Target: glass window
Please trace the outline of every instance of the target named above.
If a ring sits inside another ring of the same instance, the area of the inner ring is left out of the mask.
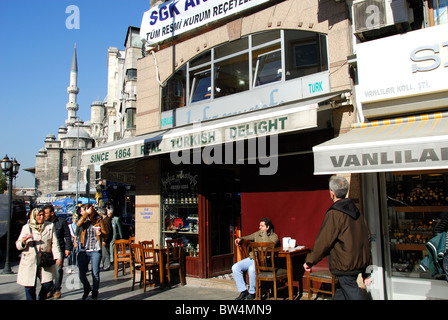
[[[190,103],[192,103],[205,100],[210,99],[212,94],[211,89],[212,84],[211,83],[211,70],[208,66],[202,69],[204,70],[197,69],[191,73],[190,71],[191,90]]]
[[[426,243],[435,236],[435,227],[448,212],[448,171],[430,173],[409,173],[405,174],[395,173],[386,173],[387,216],[389,236],[391,274],[395,276],[401,276],[417,278],[432,278],[429,271],[424,272],[419,267],[423,259],[427,254]]]
[[[134,108],[128,108],[126,111],[126,128],[129,129],[135,129],[136,127],[136,123],[135,125],[136,119],[136,109]]]
[[[274,31],[264,32],[252,35],[252,46],[255,47],[262,45],[264,45],[270,42],[275,41],[280,42],[281,37],[280,34],[280,30],[276,30]]]
[[[287,45],[287,48],[285,52],[286,58],[286,80],[289,80],[300,77],[323,71],[328,70],[327,54],[326,37],[315,33],[307,32],[302,32],[298,33],[293,31],[285,31],[285,41]]]
[[[224,45],[219,46],[214,49],[214,59],[218,60],[224,57],[236,54],[248,50],[248,38],[246,37],[241,39],[233,41]]]
[[[275,30],[251,35],[213,48],[199,55],[187,62],[185,66],[175,72],[162,89],[162,111],[170,110],[185,106],[196,102],[223,97],[229,95],[249,90],[253,87],[296,78],[328,70],[328,64],[326,36],[314,32],[293,30]],[[282,69],[282,65],[286,66],[286,72]],[[249,51],[250,40],[253,43]],[[282,56],[286,57],[286,61],[282,61]],[[212,92],[212,85],[215,89]],[[189,74],[187,79],[187,69]]]
[[[254,59],[253,66],[255,66],[254,77],[254,87],[259,86],[270,83],[280,81],[282,77],[281,56],[281,51],[280,49],[273,51],[265,52],[266,48],[254,52]]]
[[[435,25],[439,25],[448,23],[448,0],[433,0],[433,5],[432,3],[433,8],[434,22]]]
[[[215,94],[215,98],[225,96],[244,91],[249,90],[249,62],[248,64],[249,54],[244,54],[230,59],[226,59],[215,64],[216,72],[216,78],[215,85],[216,89]]]
[[[136,81],[137,79],[137,69],[128,69],[126,72],[126,76],[128,81],[133,81],[131,80]]]
[[[167,81],[165,86],[162,89],[162,111],[166,111],[177,108],[186,106],[186,65],[180,69]]]

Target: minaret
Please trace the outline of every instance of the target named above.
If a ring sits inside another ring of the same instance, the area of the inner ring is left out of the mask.
[[[66,105],[68,112],[68,117],[65,122],[67,126],[71,126],[74,124],[76,117],[76,113],[80,107],[77,103],[77,94],[79,93],[79,89],[77,86],[77,78],[78,70],[77,63],[76,44],[75,44],[73,57],[72,64],[70,72],[70,85],[67,89],[69,96],[69,101]]]

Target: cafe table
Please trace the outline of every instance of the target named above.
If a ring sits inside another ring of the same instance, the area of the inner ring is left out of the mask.
[[[304,268],[302,267],[304,261],[301,261],[301,263],[296,265],[294,263],[294,258],[304,256],[301,260],[305,259],[307,254],[310,252],[310,248],[303,246],[298,246],[294,248],[286,249],[280,247],[275,249],[278,257],[286,259],[287,278],[288,282],[289,300],[294,300],[293,291],[293,283],[294,267],[297,267],[298,271]]]
[[[167,250],[167,246],[156,245],[152,248],[146,248],[143,250],[148,251],[152,251],[158,258],[159,268],[160,284],[163,288],[165,281],[165,268],[164,255],[165,257]]]

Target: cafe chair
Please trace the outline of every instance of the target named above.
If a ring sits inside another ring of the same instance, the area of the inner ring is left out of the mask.
[[[274,299],[277,300],[277,292],[278,290],[287,288],[286,282],[287,278],[287,269],[281,269],[275,266],[275,244],[267,242],[251,242],[249,246],[252,251],[255,264],[256,274],[256,300],[261,300],[261,286],[262,282],[273,282]],[[277,286],[277,283],[283,283],[280,287]]]
[[[239,243],[237,247],[238,253],[238,258],[237,260],[239,261],[249,257],[249,245],[251,242],[250,240],[246,240],[242,239]]]
[[[145,262],[146,266],[147,271],[148,270],[150,281],[155,284],[155,278],[158,273],[155,271],[159,271],[159,264],[158,260],[157,255],[154,249],[154,240],[147,240],[145,241],[141,241],[140,243],[142,247],[143,254],[143,258]]]
[[[331,297],[333,297],[335,292],[337,281],[336,277],[328,270],[324,270],[320,271],[312,272],[308,271],[307,274],[308,296],[308,300],[311,300],[314,291],[316,294],[316,300],[319,293],[327,294],[331,294]],[[323,284],[330,284],[332,290],[323,289]]]
[[[114,275],[116,279],[118,275],[118,266],[120,262],[122,263],[123,271],[123,275],[125,275],[126,268],[126,264],[129,264],[130,271],[132,277],[132,263],[131,250],[130,245],[131,243],[129,239],[122,239],[118,240],[115,240],[114,245]]]
[[[132,282],[132,286],[131,290],[133,291],[136,282],[135,279],[137,271],[140,271],[140,287],[143,282],[143,289],[146,293],[146,284],[151,283],[150,274],[149,270],[155,266],[151,263],[146,263],[144,255],[144,251],[143,247],[141,243],[131,243],[130,246],[132,254],[132,263],[133,271]],[[148,273],[148,278],[147,276]]]
[[[177,240],[166,240],[167,248],[167,257],[166,268],[168,279],[168,281],[171,285],[171,270],[179,269],[179,276],[182,286],[186,285],[185,284],[184,272],[183,261],[183,248]]]

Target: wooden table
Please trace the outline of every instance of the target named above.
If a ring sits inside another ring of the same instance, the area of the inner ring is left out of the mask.
[[[159,267],[160,284],[163,288],[165,281],[165,268],[164,257],[167,251],[167,247],[165,246],[161,246],[157,245],[153,247],[155,248],[146,248],[143,250],[148,251],[152,251],[158,257]]]
[[[288,250],[284,250],[281,246],[280,248],[276,248],[276,252],[277,252],[279,258],[286,258],[287,275],[288,283],[289,299],[292,300],[294,299],[293,292],[293,279],[294,269],[293,258],[299,256],[308,254],[310,252],[310,248],[306,247],[299,249],[293,250],[295,249]],[[302,269],[303,261],[300,266],[297,266],[299,270]]]

